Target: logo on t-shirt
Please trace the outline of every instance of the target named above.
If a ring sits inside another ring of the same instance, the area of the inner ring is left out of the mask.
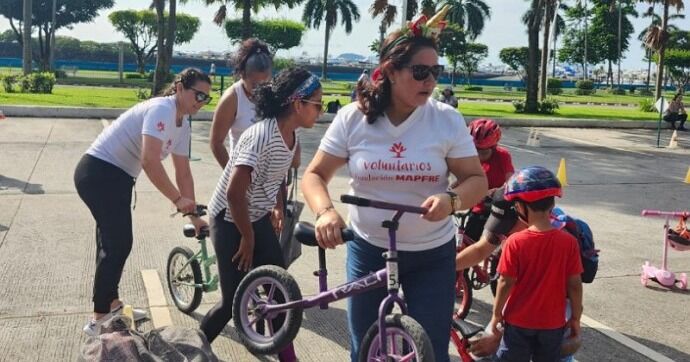
[[[393,144],[389,151],[395,153],[394,159],[395,158],[403,158],[405,157],[401,154],[407,150],[402,143],[403,142],[399,142]]]
[[[158,122],[156,126],[158,131],[160,132],[164,132],[165,130],[165,124],[161,121],[162,122]]]

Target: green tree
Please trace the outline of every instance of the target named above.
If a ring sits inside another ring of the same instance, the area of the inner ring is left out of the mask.
[[[360,16],[359,11],[355,3],[351,0],[308,0],[305,5],[302,20],[310,28],[319,29],[323,20],[325,30],[324,53],[322,71],[322,78],[327,80],[327,71],[328,51],[331,33],[337,24],[339,16],[347,34],[351,34],[353,27],[353,23],[359,20]]]
[[[251,37],[255,37],[261,39],[271,46],[274,50],[281,49],[289,49],[299,45],[306,28],[302,23],[284,19],[276,19],[274,20],[253,21],[251,26],[252,32]],[[242,21],[239,19],[225,21],[225,30],[227,35],[233,43],[240,43],[244,38]]]
[[[690,83],[690,50],[668,48],[665,54],[666,67],[668,70],[669,75],[679,92],[682,92]],[[658,53],[653,56],[655,62],[658,62]]]
[[[455,77],[460,59],[461,54],[467,51],[467,44],[465,34],[461,26],[455,23],[449,23],[445,29],[444,28],[439,37],[439,55],[447,58],[451,66],[451,84],[455,86]]]
[[[565,12],[566,29],[562,38],[563,42],[557,56],[559,61],[577,64],[580,64],[584,72],[588,64],[598,64],[603,60],[600,49],[595,44],[593,40],[597,35],[592,32],[591,26],[585,30],[584,23],[589,21],[591,13],[590,9],[586,10],[583,6],[582,2],[578,1],[575,6],[568,8]],[[587,58],[585,62],[585,54]]]
[[[111,8],[114,4],[114,0],[57,0],[57,6],[55,30],[63,28],[68,28],[75,24],[92,21],[101,10]],[[34,52],[43,70],[49,69],[50,47],[50,40],[53,30],[51,25],[52,17],[52,0],[33,0],[31,9],[32,19],[24,24],[38,29],[38,52]],[[15,26],[15,22],[20,22],[24,19],[23,10],[24,0],[1,0],[0,5],[0,14],[9,20],[10,25],[20,43],[24,44],[22,37],[24,32],[20,27]]]
[[[528,60],[526,69],[527,91],[525,105],[525,113],[535,113],[538,111],[539,59],[539,32],[541,27],[543,12],[546,0],[531,0],[530,10],[524,20],[527,26],[528,40]]]
[[[468,43],[465,52],[460,53],[458,60],[460,70],[464,73],[464,76],[468,85],[470,84],[472,74],[478,70],[479,63],[483,60],[488,56],[488,48],[486,45],[479,43]]]
[[[634,28],[629,17],[637,17],[635,6],[629,3],[622,3],[621,36],[620,40],[621,46],[620,55],[618,47],[619,43],[618,28],[618,9],[616,4],[610,0],[597,0],[593,9],[593,17],[591,25],[591,30],[593,37],[591,41],[599,51],[603,61],[608,62],[607,84],[614,84],[613,67],[613,63],[617,62],[628,49],[630,44],[630,38],[634,31]]]
[[[652,50],[647,48],[644,44],[644,40],[647,33],[652,28],[660,26],[662,19],[655,11],[655,4],[651,4],[648,8],[642,15],[643,18],[650,18],[650,25],[638,34],[638,38],[642,43],[642,48],[645,49],[645,58],[648,62],[647,76],[645,84],[649,88],[651,75]],[[668,23],[667,29],[672,35],[680,29],[676,26]],[[671,14],[668,20],[683,19],[685,18],[685,14]]]
[[[110,13],[108,17],[111,23],[117,31],[121,32],[130,43],[132,49],[136,55],[138,72],[144,73],[146,63],[151,60],[157,48],[157,25],[156,14],[150,10],[123,10]],[[200,26],[200,19],[183,13],[177,13],[175,39],[175,44],[183,44],[191,41]]]
[[[502,49],[499,53],[499,59],[505,64],[513,70],[518,73],[523,82],[526,80],[526,72],[528,65],[529,58],[528,60],[529,49],[526,47],[511,47]]]
[[[373,18],[380,16],[381,18],[379,28],[379,39],[375,42],[377,45],[377,49],[374,50],[370,45],[370,49],[375,53],[379,54],[381,44],[383,44],[386,31],[392,26],[395,19],[397,15],[397,8],[395,5],[391,5],[387,0],[381,0],[377,1],[374,1],[369,10]]]
[[[227,19],[228,7],[230,5],[236,10],[242,10],[242,40],[246,39],[251,37],[252,32],[251,12],[258,13],[260,9],[271,6],[278,10],[283,6],[287,6],[290,10],[304,1],[302,0],[204,0],[207,6],[210,5],[218,5],[219,7],[214,16],[213,20],[218,26],[222,26]]]
[[[482,32],[485,26],[485,22],[491,17],[491,9],[484,0],[445,0],[440,2],[443,5],[450,5],[451,8],[446,18],[449,21],[460,25],[464,30],[470,40],[475,40]]]

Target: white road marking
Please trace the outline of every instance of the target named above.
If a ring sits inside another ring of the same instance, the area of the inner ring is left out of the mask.
[[[157,270],[153,269],[141,270],[142,277],[146,291],[152,321],[155,329],[156,328],[173,325],[172,320],[159,276]]]
[[[603,144],[594,142],[587,141],[579,139],[572,137],[563,137],[559,135],[549,134],[549,137],[557,138],[563,140],[571,141],[577,143],[593,146],[607,148],[623,152],[627,152],[641,155],[645,156],[650,157],[650,155],[646,153],[612,146],[607,146]]]
[[[501,146],[518,151],[534,154],[543,156],[547,156],[545,154],[524,148],[512,146],[504,144],[500,144]]]
[[[589,317],[582,315],[581,322],[614,340],[638,353],[658,362],[673,362],[673,360],[647,347],[603,324]]]

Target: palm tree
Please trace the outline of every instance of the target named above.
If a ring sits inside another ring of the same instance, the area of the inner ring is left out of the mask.
[[[448,21],[453,22],[461,26],[465,31],[468,36],[469,40],[473,41],[480,35],[483,30],[485,25],[485,21],[489,19],[491,15],[491,8],[486,4],[484,0],[444,0],[441,5],[450,5],[451,9],[446,17]]]
[[[339,14],[341,18],[341,24],[345,26],[346,33],[350,34],[353,28],[353,21],[358,21],[360,17],[359,11],[355,3],[351,0],[308,0],[305,6],[302,19],[306,26],[311,28],[318,29],[323,21],[325,22],[325,34],[324,53],[322,71],[322,78],[327,79],[328,48],[331,34],[338,22]]]
[[[553,43],[552,58],[553,56],[552,62],[553,61],[552,77],[556,77],[556,68],[557,50],[557,46],[558,38],[561,34],[566,28],[566,24],[565,20],[561,14],[561,13],[557,12],[554,24],[552,26],[554,27],[553,31],[554,35]],[[569,8],[569,6],[561,3],[559,7],[559,10],[567,11]]]
[[[640,32],[637,39],[643,42],[642,46],[646,51],[646,55],[648,62],[648,69],[646,81],[646,86],[649,87],[651,75],[652,50],[645,47],[644,40],[648,32],[651,28],[660,26],[662,20],[660,16],[655,13],[655,5],[657,4],[652,4],[642,15],[643,18],[651,18],[651,21],[649,27]],[[682,19],[686,18],[684,14],[673,14],[669,16],[668,20]],[[667,25],[667,30],[669,33],[674,32],[680,30],[677,26],[670,24]]]
[[[227,17],[228,8],[228,4],[232,5],[237,10],[242,10],[242,36],[244,40],[252,36],[251,23],[251,12],[257,13],[260,9],[271,5],[277,10],[284,5],[291,9],[302,2],[304,0],[204,0],[206,5],[220,5],[214,16],[213,20],[218,26],[222,26]]]
[[[539,68],[539,34],[543,12],[546,0],[531,0],[530,9],[523,19],[527,23],[528,37],[528,65],[526,70],[527,76],[527,91],[525,105],[525,113],[536,113],[538,108]]]
[[[31,37],[32,19],[32,0],[23,0],[23,33],[22,31],[23,38],[23,73],[26,75],[32,72],[32,52],[31,47],[32,41]]]
[[[380,15],[381,17],[381,22],[379,28],[379,52],[384,40],[385,34],[388,28],[392,25],[397,15],[397,8],[395,5],[391,5],[387,0],[376,0],[372,5],[369,10],[373,18],[375,18]]]

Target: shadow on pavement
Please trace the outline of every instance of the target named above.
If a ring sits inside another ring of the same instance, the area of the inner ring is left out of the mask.
[[[6,231],[9,230],[9,227],[8,227],[4,225],[0,224],[0,232]]]
[[[21,180],[0,175],[0,191],[10,189],[16,189],[26,194],[45,194],[45,191],[43,189],[42,184],[34,184],[26,182]]]

